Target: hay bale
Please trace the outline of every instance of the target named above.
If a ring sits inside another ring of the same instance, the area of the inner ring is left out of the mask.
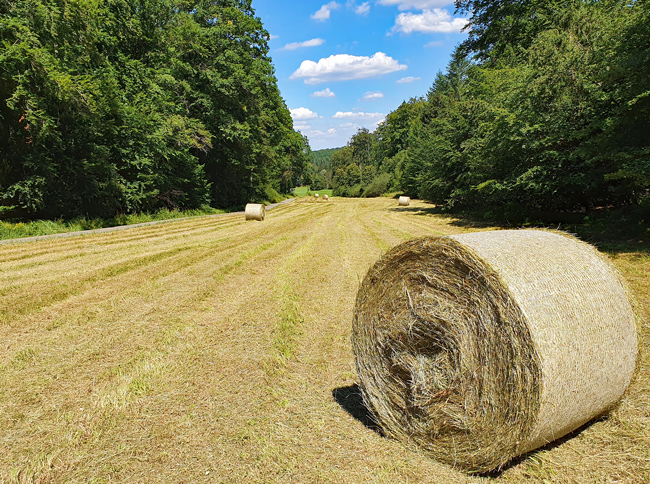
[[[245,220],[252,220],[263,221],[265,217],[266,210],[264,204],[258,204],[248,203],[245,208]]]
[[[324,195],[323,196],[323,200],[327,201],[329,200],[329,196],[326,194]]]
[[[314,198],[319,198],[319,194],[317,193],[315,193],[314,196]]]
[[[410,202],[410,197],[404,196],[400,196],[399,199],[398,204],[399,202],[399,206],[409,206]]]
[[[405,442],[419,444],[431,457],[470,472],[485,472],[503,467],[511,459],[565,435],[612,407],[621,398],[635,371],[637,352],[637,335],[634,315],[619,277],[608,261],[589,245],[558,233],[536,230],[509,230],[410,240],[388,251],[368,272],[357,294],[352,338],[360,384],[366,404],[387,434]]]

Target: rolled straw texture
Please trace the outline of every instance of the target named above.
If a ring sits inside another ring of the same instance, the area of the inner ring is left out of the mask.
[[[612,407],[623,395],[635,371],[637,352],[637,334],[634,314],[618,274],[594,248],[569,236],[538,230],[514,230],[475,233],[446,237],[413,239],[390,250],[370,269],[360,287],[356,301],[352,339],[360,385],[367,406],[388,435],[408,443],[417,443],[433,458],[470,472],[485,472],[501,468],[513,458],[567,434]]]
[[[398,202],[399,206],[409,206],[410,202],[410,197],[404,196],[400,196]]]
[[[263,221],[265,217],[266,210],[264,204],[258,204],[248,203],[245,208],[245,220],[252,220]]]

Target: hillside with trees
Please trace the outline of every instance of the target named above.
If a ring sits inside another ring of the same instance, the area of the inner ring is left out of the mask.
[[[85,215],[105,217],[125,213],[169,208],[226,207],[269,198],[294,186],[306,165],[309,147],[305,138],[294,130],[289,111],[279,93],[267,47],[269,36],[247,0],[194,1],[176,0],[110,0],[91,2],[80,0],[19,0],[0,4],[0,216],[29,218]]]
[[[426,95],[403,103],[373,133],[362,128],[334,158],[334,187],[340,195],[360,196],[396,189],[447,207],[478,209],[491,216],[497,210],[502,213],[582,212],[602,207],[625,207],[647,214],[650,208],[650,2],[588,1],[533,2],[460,0],[455,3],[459,12],[470,16],[469,38],[457,48],[445,72],[440,72]]]

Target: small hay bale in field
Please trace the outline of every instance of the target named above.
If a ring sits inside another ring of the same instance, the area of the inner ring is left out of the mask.
[[[399,202],[399,206],[409,206],[410,202],[410,197],[404,196],[400,196],[399,199],[398,204]]]
[[[317,193],[315,193],[314,196],[314,198],[319,198],[319,194]]]
[[[245,208],[245,220],[254,220],[263,221],[265,217],[266,210],[264,204],[258,204],[248,203]]]
[[[324,195],[323,196],[323,200],[327,201],[329,200],[329,196],[326,194]]]
[[[636,320],[619,276],[606,259],[591,246],[568,236],[540,230],[509,230],[415,239],[391,249],[370,269],[360,287],[356,300],[352,340],[364,402],[388,435],[405,442],[418,444],[433,458],[470,472],[485,472],[503,467],[513,458],[557,439],[610,409],[623,395],[635,371],[637,352]]]

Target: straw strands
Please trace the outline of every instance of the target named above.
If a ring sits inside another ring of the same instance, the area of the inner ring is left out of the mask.
[[[266,209],[264,204],[260,204],[248,203],[245,208],[245,220],[252,220],[263,221],[266,213]]]
[[[391,249],[369,270],[357,294],[352,338],[360,384],[366,404],[387,434],[404,442],[417,444],[433,458],[470,472],[485,472],[502,467],[511,459],[565,435],[612,407],[622,397],[636,369],[637,338],[634,314],[617,273],[593,247],[567,236],[540,230],[511,230],[415,239]]]
[[[410,197],[404,196],[400,196],[398,202],[399,206],[409,206],[410,202]]]

